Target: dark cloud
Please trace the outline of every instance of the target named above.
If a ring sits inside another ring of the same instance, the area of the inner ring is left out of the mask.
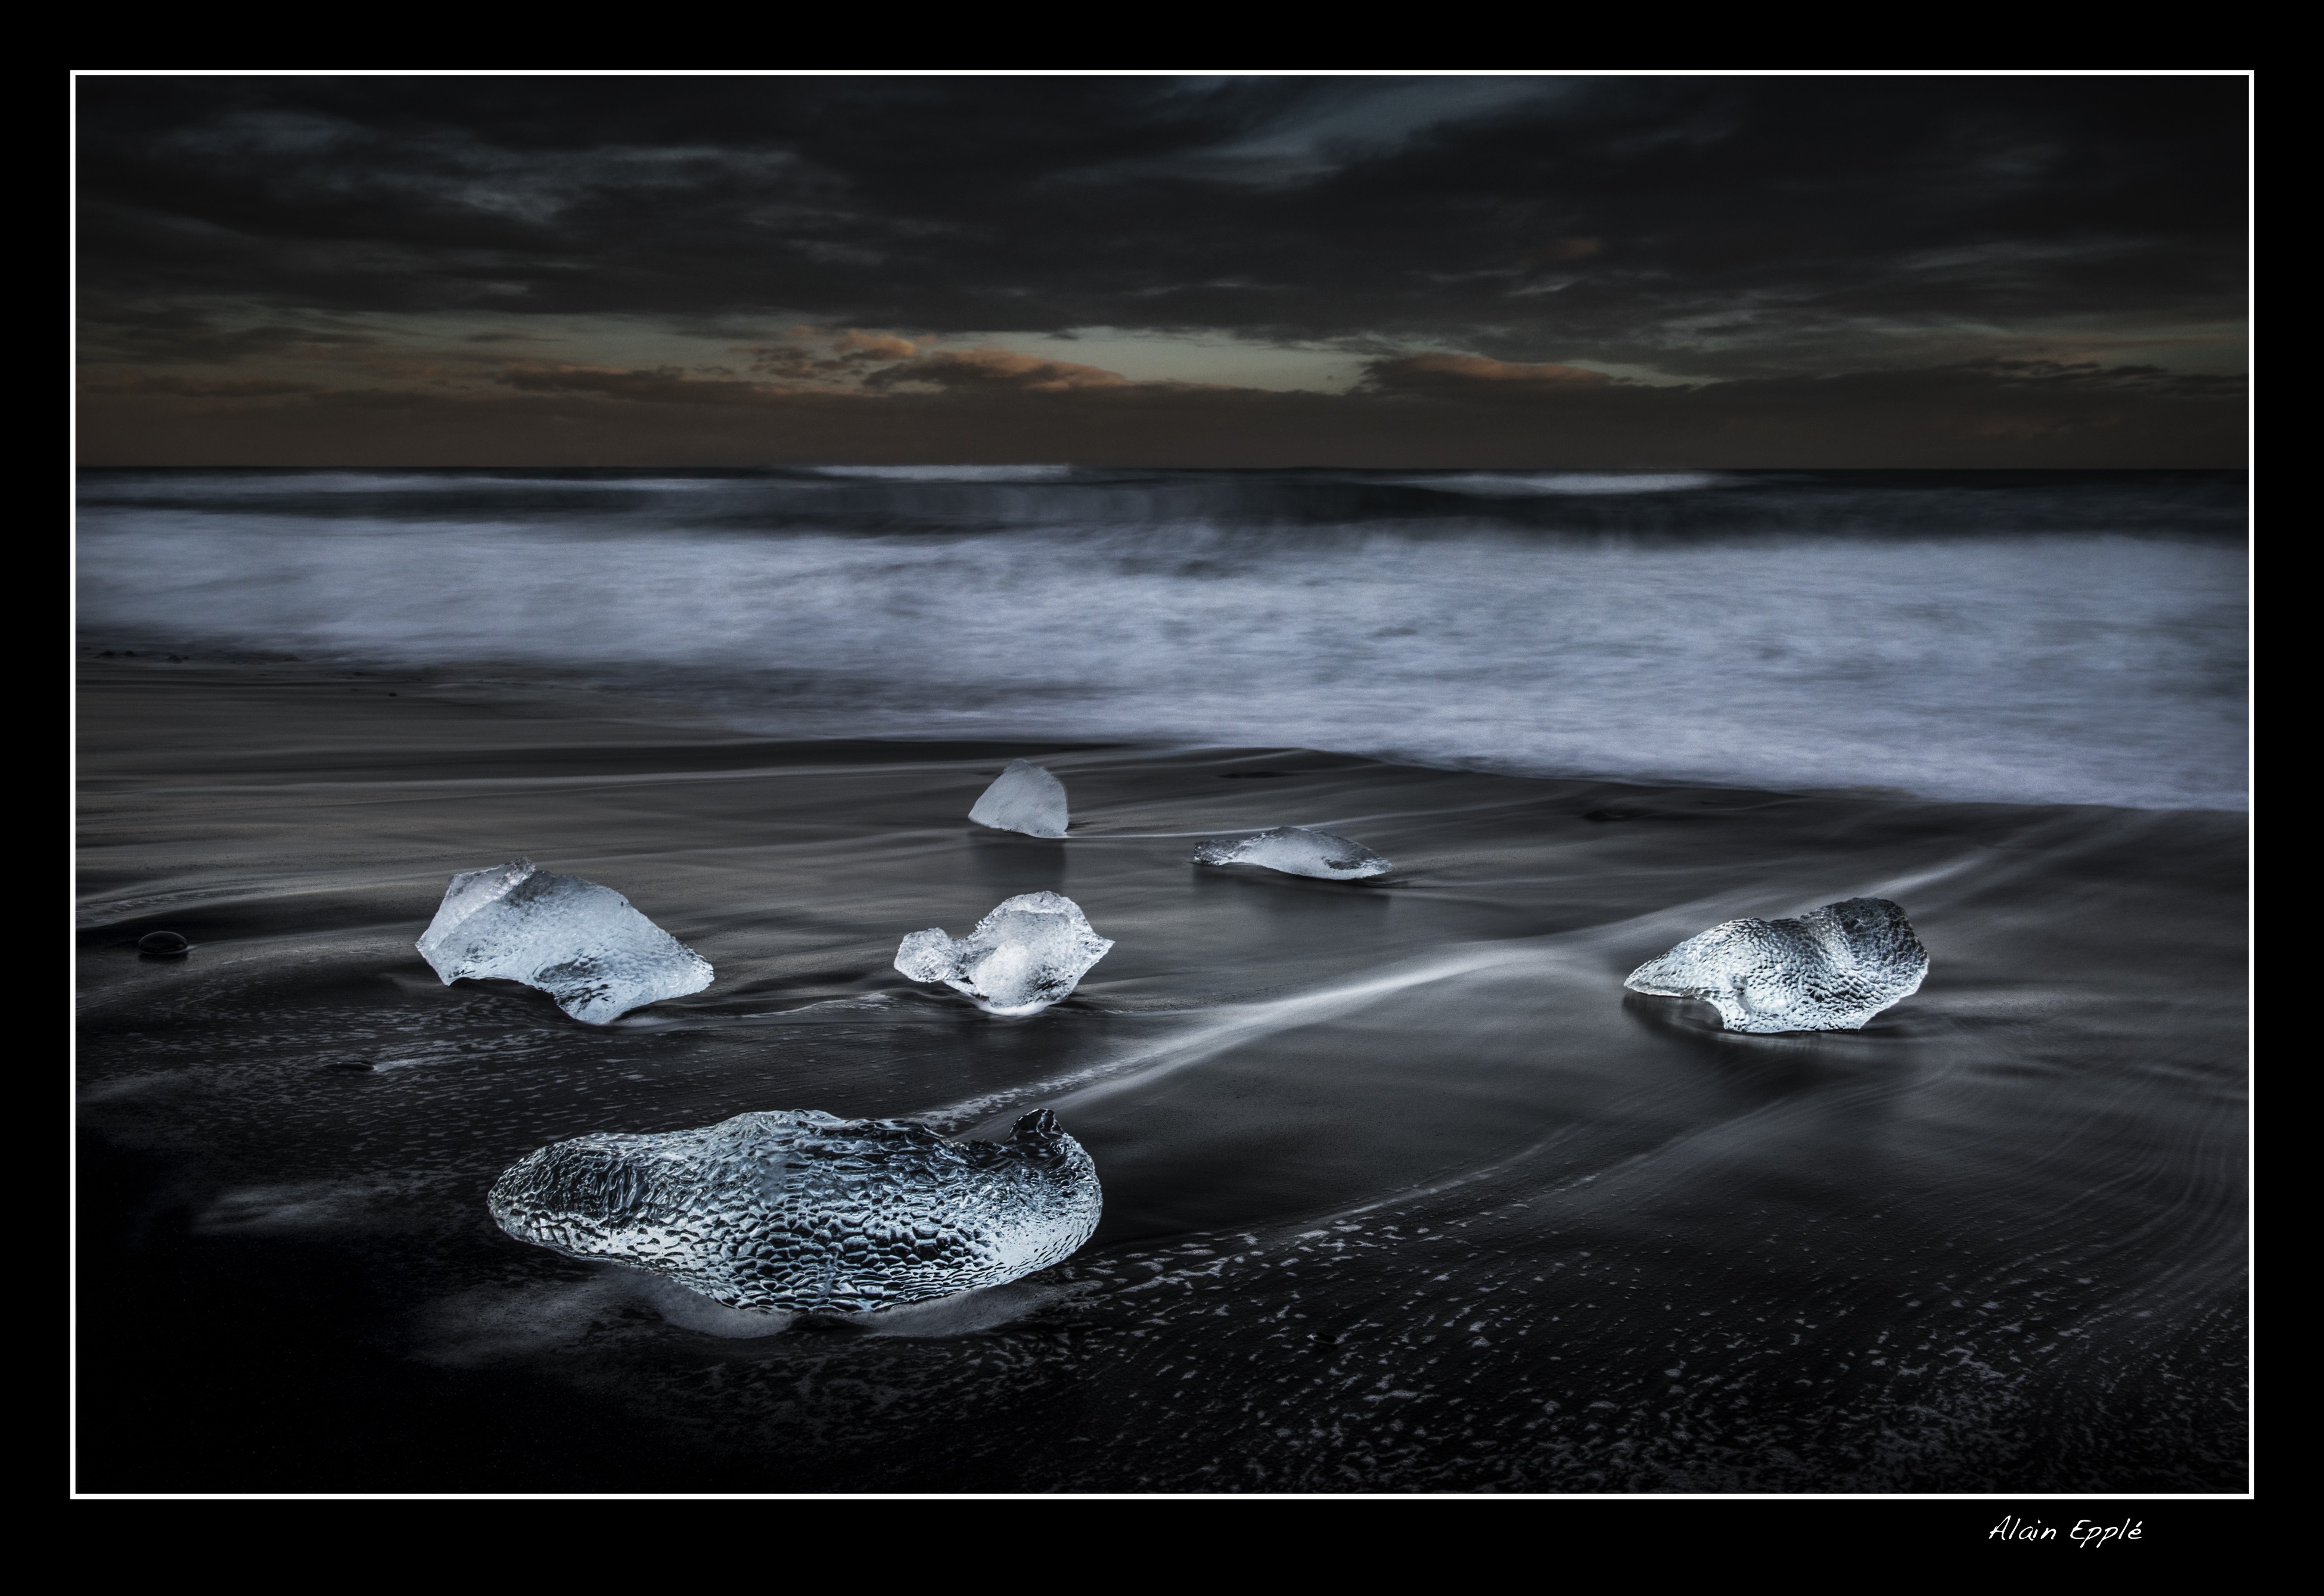
[[[1085,364],[1050,360],[999,349],[977,348],[931,353],[882,368],[863,380],[866,387],[884,389],[919,383],[947,390],[1005,390],[1058,392],[1119,387],[1128,383],[1120,374]]]
[[[763,405],[783,398],[783,391],[742,380],[692,376],[674,369],[628,371],[575,366],[512,368],[497,374],[496,381],[509,387],[530,392],[591,395],[631,402],[662,405]]]
[[[1987,358],[1946,367],[1838,374],[1827,376],[1745,379],[1712,383],[1657,385],[1613,383],[1598,372],[1565,366],[1505,363],[1483,357],[1425,355],[1368,362],[1362,391],[1388,395],[1419,395],[1471,404],[1628,414],[1622,407],[1729,409],[1779,402],[1783,395],[1849,395],[1849,402],[1929,402],[1949,397],[1976,407],[2057,402],[2078,405],[2095,395],[2186,401],[2197,405],[2241,402],[2247,384],[2242,376],[2173,373],[2158,366]]]
[[[2240,288],[2242,83],[2234,79],[1556,80],[1462,118],[1454,102],[1385,147],[1358,145],[1281,180],[1235,180],[1216,152],[1310,116],[1355,121],[1346,83],[1258,79],[1199,89],[1143,80],[521,79],[92,79],[83,80],[84,263],[93,285],[122,291],[223,294],[305,307],[431,309],[524,299],[528,309],[719,316],[796,309],[852,323],[964,330],[1094,325],[1230,327],[1305,334],[1602,320],[1618,307],[1725,306],[1738,291],[1775,297],[1753,313],[2059,309],[2061,297],[2193,300],[2232,310]],[[1573,294],[1586,310],[1510,303],[1527,291]],[[1561,286],[1543,270],[1588,263],[1583,281]]]
[[[1714,405],[1714,389],[1920,370],[1927,403],[2006,394],[2024,405],[2235,404],[2218,374],[2172,374],[2173,348],[2234,338],[2245,296],[2245,82],[2237,78],[1387,79],[909,78],[81,78],[80,236],[87,354],[134,368],[377,356],[414,318],[491,317],[472,344],[542,337],[557,318],[613,318],[740,346],[752,380],[574,366],[503,374],[500,384],[540,395],[663,382],[696,405],[754,406],[784,384],[868,389],[898,404],[921,392],[1102,395],[1138,387],[1097,366],[935,343],[1103,328],[1343,347],[1373,355],[1364,390],[1341,409],[1421,398],[1497,411],[1598,394],[1615,414]],[[1578,361],[1692,379],[1685,401],[1552,372]],[[2071,343],[2155,348],[2153,373],[2131,375],[2120,357],[1997,364]],[[852,332],[812,347],[778,330],[794,322]]]
[[[1486,356],[1424,354],[1371,360],[1365,366],[1365,386],[1385,393],[1412,393],[1490,402],[1526,402],[1549,394],[1609,384],[1610,379],[1603,373],[1568,365],[1502,362]]]
[[[83,358],[155,364],[232,364],[304,350],[346,350],[382,344],[380,335],[318,317],[299,324],[278,319],[226,325],[212,309],[182,303],[147,303],[109,300],[101,294],[83,294]]]
[[[313,394],[322,391],[316,384],[255,378],[223,380],[119,372],[83,382],[80,391],[89,396],[153,395],[209,399],[253,400]]]

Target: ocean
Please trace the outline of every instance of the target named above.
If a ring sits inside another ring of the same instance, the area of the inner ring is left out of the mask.
[[[697,703],[765,737],[1011,737],[1312,747],[1438,768],[1787,788],[1879,787],[1963,800],[2236,809],[2244,805],[2244,487],[2239,473],[1107,473],[1052,467],[858,467],[748,472],[88,472],[81,494],[82,629],[88,640],[359,663],[556,669]]]

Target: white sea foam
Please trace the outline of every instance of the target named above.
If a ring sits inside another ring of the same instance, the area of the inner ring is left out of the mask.
[[[994,465],[991,466],[825,466],[808,468],[817,475],[834,477],[908,482],[1007,483],[1057,481],[1073,476],[1074,466],[1053,465]]]
[[[1882,787],[1957,799],[2235,808],[2244,806],[2244,553],[2237,545],[2070,532],[1913,537],[1882,530],[1691,541],[1543,538],[1462,521],[1425,533],[1367,525],[1273,530],[1136,518],[866,533],[816,530],[801,507],[777,530],[700,527],[641,514],[460,520],[214,512],[181,501],[85,512],[79,570],[84,634],[105,646],[235,647],[393,665],[567,667],[705,703],[745,730],[776,737],[974,736],[1316,747],[1434,765],[1775,788]],[[1005,512],[1021,496],[1086,491],[1023,485],[977,490]]]
[[[241,501],[282,497],[401,493],[443,493],[447,487],[479,479],[469,475],[451,476],[436,473],[337,471],[271,474],[192,475],[174,472],[125,473],[106,478],[97,492],[104,501],[173,503],[208,500]],[[485,475],[484,481],[503,482],[512,479]]]
[[[1721,479],[1708,473],[1480,473],[1403,478],[1407,484],[1447,492],[1483,496],[1586,495],[1668,493],[1713,486]]]

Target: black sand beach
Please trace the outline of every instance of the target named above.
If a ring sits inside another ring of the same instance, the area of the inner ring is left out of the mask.
[[[1427,770],[1295,750],[760,740],[650,699],[475,685],[473,674],[90,658],[81,678],[79,1461],[84,1490],[474,1490],[2229,1491],[2244,1488],[2245,819],[2241,814],[1617,785]],[[926,1119],[951,1132],[993,1135],[1029,1107],[1052,1107],[1098,1160],[1106,1217],[1081,1255],[1018,1285],[868,1319],[770,1327],[637,1274],[576,1263],[501,1235],[482,1201],[496,1174],[535,1146],[595,1130],[669,1130],[770,1107]],[[613,886],[717,967],[710,990],[595,1029],[511,983],[441,984],[412,949],[451,873],[522,856]],[[1859,895],[1902,902],[1934,961],[1924,988],[1858,1033],[1737,1036],[1702,1006],[1624,993],[1623,974],[1698,929]],[[960,933],[1004,896],[1045,888],[1070,894],[1116,946],[1064,1005],[999,1021],[890,967],[899,937],[930,925]],[[1347,886],[1185,863],[1199,835],[1290,822],[1339,826],[1396,863],[1391,876]],[[1074,835],[1055,844],[973,828],[964,817],[981,788],[1015,755],[1042,759],[1071,790]],[[140,957],[137,937],[163,928],[195,944],[182,961]]]

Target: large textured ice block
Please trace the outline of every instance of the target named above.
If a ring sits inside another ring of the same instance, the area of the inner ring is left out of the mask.
[[[1333,880],[1354,880],[1387,873],[1392,867],[1389,862],[1363,846],[1333,832],[1286,826],[1240,838],[1222,838],[1205,841],[1197,847],[1190,862],[1207,865],[1251,864],[1293,874]]]
[[[1114,943],[1097,935],[1076,903],[1052,890],[1012,896],[985,916],[966,938],[954,939],[938,927],[916,932],[902,939],[894,967],[914,981],[944,983],[972,997],[980,1007],[998,1015],[1027,1015],[1062,1000]]]
[[[543,871],[520,858],[504,865],[456,874],[417,949],[447,984],[463,977],[512,979],[547,992],[569,1016],[601,1025],[642,1005],[701,991],[714,980],[712,966],[640,912],[619,891],[579,878]]]
[[[732,1307],[796,1312],[853,1312],[923,1300],[1015,1279],[1067,1258],[1088,1240],[1100,1219],[1101,1192],[1092,1158],[1047,1110],[1024,1115],[1006,1142],[954,1142],[922,1124],[890,1120],[848,1121],[810,1111],[747,1112],[706,1128],[657,1134],[596,1133],[538,1149],[501,1175],[487,1201],[494,1219],[508,1234],[575,1258],[610,1259],[659,1273]]]
[[[1693,936],[1632,973],[1624,985],[1649,994],[1698,998],[1713,1003],[1727,1029],[1751,1033],[1858,1029],[1875,1015],[1917,991],[1929,969],[1930,958],[1899,906],[1885,899],[1856,898],[1825,906],[1793,919],[1734,919]]]
[[[1069,819],[1065,786],[1046,768],[1018,758],[988,788],[971,809],[969,818],[981,826],[1041,837],[1065,836]]]

